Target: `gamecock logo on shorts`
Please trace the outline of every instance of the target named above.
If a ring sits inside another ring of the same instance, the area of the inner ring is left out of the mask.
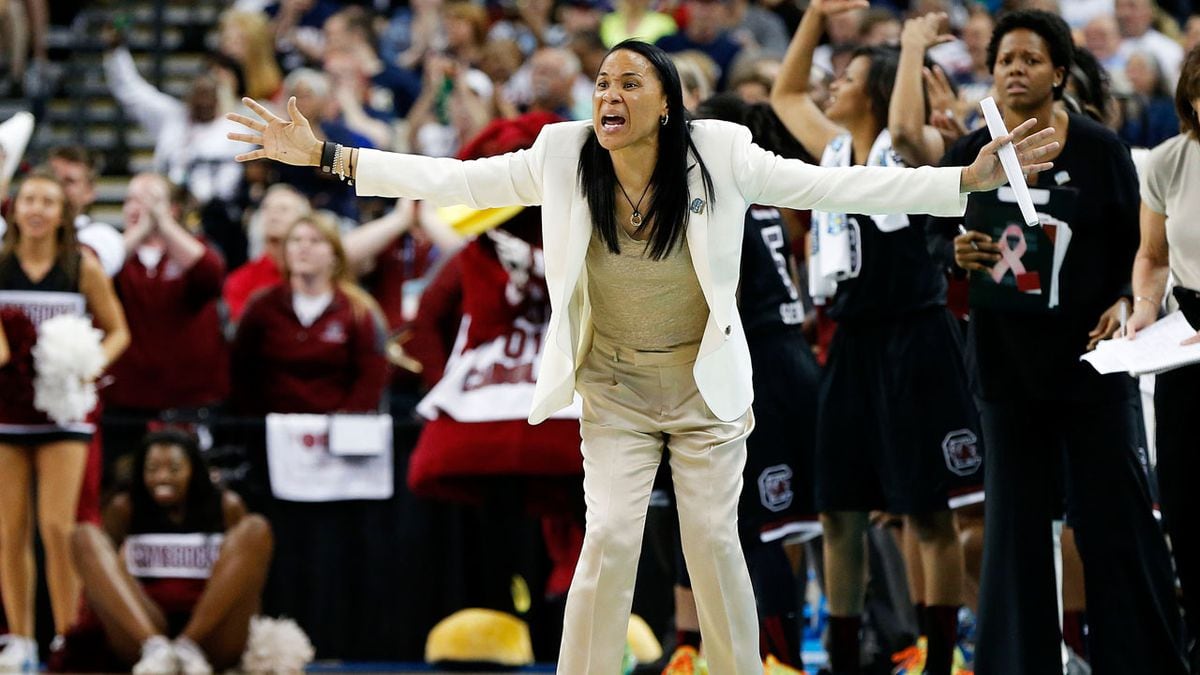
[[[793,474],[791,468],[786,465],[781,464],[769,467],[760,474],[758,481],[761,502],[769,511],[778,512],[787,509],[792,503],[794,495],[791,481]]]
[[[966,429],[961,429],[948,433],[943,442],[942,447],[946,464],[950,471],[959,476],[966,476],[975,473],[982,464],[983,460],[978,448],[978,439],[973,431]]]

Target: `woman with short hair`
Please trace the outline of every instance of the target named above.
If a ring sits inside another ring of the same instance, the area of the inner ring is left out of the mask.
[[[1079,357],[1116,330],[1129,293],[1129,271],[1138,247],[1136,171],[1127,146],[1109,129],[1060,105],[1074,57],[1070,30],[1061,17],[1041,10],[1022,10],[1000,17],[987,52],[995,78],[996,101],[1008,126],[1033,116],[1039,127],[1053,128],[1060,143],[1053,172],[1036,172],[1028,177],[1041,225],[1028,228],[1000,192],[972,200],[962,221],[967,231],[955,239],[955,263],[973,273],[968,353],[987,451],[985,473],[987,507],[976,659],[978,672],[1037,674],[1062,671],[1058,595],[1053,554],[1052,521],[1064,519],[1074,530],[1085,573],[1089,657],[1097,672],[1185,673],[1181,629],[1168,551],[1152,512],[1152,503],[1140,455],[1137,382],[1123,374],[1099,375]],[[986,129],[966,135],[947,151],[945,165],[970,156],[988,139]],[[1059,272],[1053,272],[1056,248],[1065,247]]]

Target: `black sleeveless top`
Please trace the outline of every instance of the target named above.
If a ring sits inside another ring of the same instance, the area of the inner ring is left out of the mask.
[[[80,263],[76,260],[73,281],[62,261],[56,260],[46,276],[37,282],[32,281],[27,275],[14,255],[0,263],[0,290],[54,292],[67,292],[74,293],[79,292]]]
[[[856,240],[861,255],[859,275],[838,282],[835,298],[829,309],[829,316],[838,322],[869,321],[894,318],[926,308],[945,304],[946,280],[929,253],[924,231],[925,217],[909,214],[909,226],[892,232],[881,231],[869,215],[847,214],[847,222]]]

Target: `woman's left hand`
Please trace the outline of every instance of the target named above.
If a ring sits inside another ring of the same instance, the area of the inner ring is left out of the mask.
[[[1093,351],[1100,341],[1112,337],[1121,327],[1121,315],[1123,307],[1127,317],[1129,307],[1126,298],[1121,298],[1102,314],[1095,328],[1090,331],[1086,351]]]
[[[1052,168],[1052,163],[1045,160],[1058,150],[1059,142],[1050,140],[1054,133],[1054,127],[1048,127],[1035,133],[1029,133],[1036,122],[1036,118],[1031,118],[1018,126],[1008,134],[992,140],[980,150],[974,162],[962,170],[960,186],[960,192],[989,191],[1006,183],[1007,179],[997,153],[1002,146],[1010,141],[1014,143],[1019,162],[1024,176]]]

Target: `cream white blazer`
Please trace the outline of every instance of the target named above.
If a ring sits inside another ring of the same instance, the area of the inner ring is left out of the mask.
[[[748,128],[723,121],[706,120],[693,123],[692,138],[711,175],[714,191],[711,203],[705,195],[698,166],[689,172],[691,208],[686,235],[692,261],[710,313],[693,371],[699,392],[717,419],[735,421],[750,407],[753,397],[750,356],[736,304],[745,213],[750,204],[868,214],[927,213],[939,216],[962,216],[968,196],[959,192],[960,167],[885,168],[871,167],[824,168],[774,155],[753,144]],[[592,231],[591,213],[578,183],[577,172],[581,148],[593,129],[590,120],[546,125],[530,149],[495,157],[469,161],[361,150],[355,175],[358,195],[425,199],[440,205],[463,204],[477,209],[519,204],[542,206],[545,270],[552,310],[529,420],[536,425],[573,401],[576,368],[591,347],[590,305],[587,294],[585,257]]]

